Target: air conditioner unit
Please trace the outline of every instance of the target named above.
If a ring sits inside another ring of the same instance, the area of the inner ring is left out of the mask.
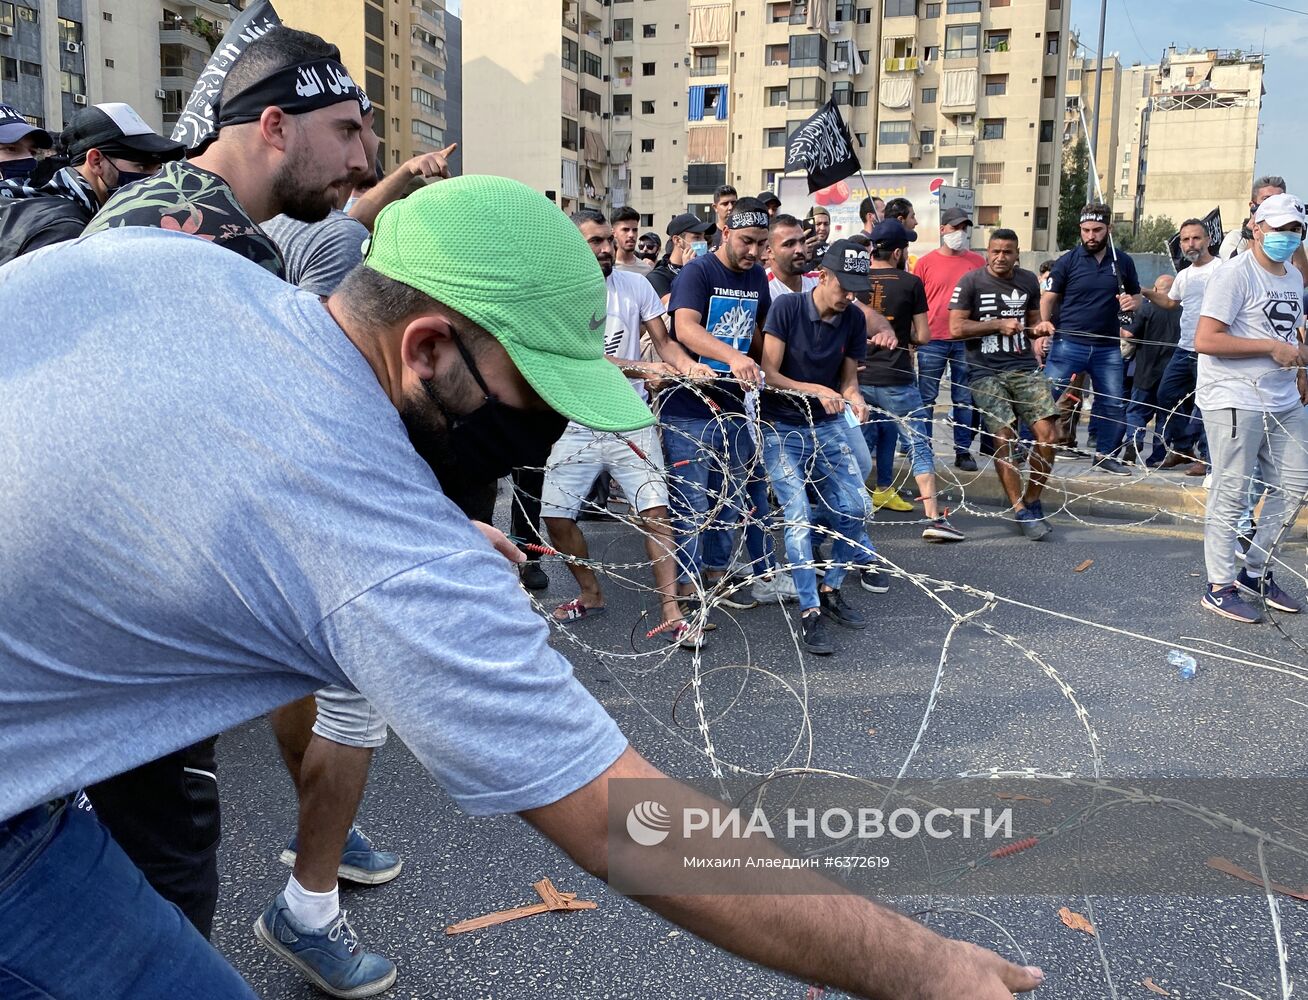
[[[155,90],[155,94],[156,98],[162,100],[167,98],[167,94],[166,90],[160,88]]]
[[[770,65],[776,67],[782,66],[786,64],[780,60],[772,60]]]
[[[86,96],[82,94],[73,94],[73,102],[78,105],[87,105],[88,101]]]
[[[12,36],[14,32],[13,27],[8,25],[0,25],[0,36]]]
[[[781,107],[788,107],[788,100],[780,100],[776,106]]]
[[[935,145],[932,143],[925,143],[921,145],[921,151],[923,154],[934,153],[935,149]]]
[[[834,69],[837,71],[847,71],[849,68],[849,61],[838,61],[834,63]]]
[[[970,113],[966,114],[961,114],[956,117],[956,123],[960,126],[972,126],[975,122],[975,115]]]
[[[76,42],[65,42],[65,51],[74,53],[80,51],[80,45]]]

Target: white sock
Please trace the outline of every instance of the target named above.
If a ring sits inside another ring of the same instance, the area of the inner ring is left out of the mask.
[[[295,919],[308,929],[316,931],[325,929],[339,914],[339,897],[338,886],[334,886],[329,892],[315,892],[303,888],[292,874],[283,895],[288,907]]]

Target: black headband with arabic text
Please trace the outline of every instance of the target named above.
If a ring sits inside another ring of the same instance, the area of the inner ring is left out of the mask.
[[[1094,210],[1085,210],[1081,213],[1079,223],[1093,222],[1107,224],[1109,220],[1108,213],[1103,210],[1096,209]]]
[[[372,107],[369,100],[339,61],[332,59],[322,59],[279,70],[254,84],[217,108],[216,123],[218,128],[257,121],[268,107],[277,107],[287,114],[301,114],[311,112],[349,100],[358,101],[363,115]]]
[[[768,228],[771,220],[769,215],[765,212],[745,210],[741,211],[733,211],[727,218],[726,228],[730,230],[749,228]]]

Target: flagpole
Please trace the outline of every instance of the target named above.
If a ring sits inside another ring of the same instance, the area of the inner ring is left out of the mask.
[[[871,191],[871,186],[864,173],[859,159],[860,166],[857,172],[860,179],[864,186],[866,194],[869,199],[873,197]],[[843,113],[839,111],[839,105],[832,104],[835,109],[847,131],[849,131],[849,124],[844,118]],[[864,222],[860,217],[860,223]],[[851,136],[854,134],[850,131]]]

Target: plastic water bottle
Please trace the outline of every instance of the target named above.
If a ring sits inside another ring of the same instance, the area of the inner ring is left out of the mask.
[[[1197,670],[1197,662],[1192,656],[1176,649],[1168,651],[1168,662],[1178,668],[1178,673],[1181,679],[1186,680],[1192,679],[1195,675]]]

